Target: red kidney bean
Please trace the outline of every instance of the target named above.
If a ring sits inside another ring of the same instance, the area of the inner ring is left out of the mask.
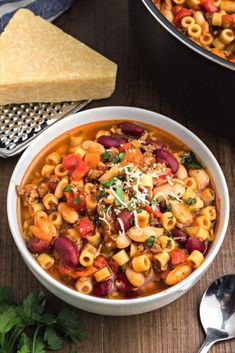
[[[144,129],[140,126],[134,123],[128,122],[121,122],[123,123],[119,123],[118,126],[122,131],[122,132],[132,136],[139,137],[141,137],[143,135],[144,131]]]
[[[117,273],[118,271],[118,269],[119,265],[113,260],[107,260],[107,264],[110,269],[111,269],[113,273]]]
[[[144,146],[153,145],[157,151],[157,149],[162,149],[163,147],[163,145],[156,139],[150,138],[152,137],[147,137],[146,140],[145,140],[140,143]]]
[[[156,148],[155,153],[159,161],[163,163],[164,162],[168,168],[169,167],[172,171],[174,173],[176,173],[179,167],[179,164],[177,160],[171,153],[166,150],[162,149],[157,149]]]
[[[185,245],[185,247],[188,251],[190,253],[195,250],[197,250],[201,252],[201,253],[205,253],[206,249],[206,247],[204,243],[205,242],[203,242],[196,238],[192,237],[190,237],[187,241]]]
[[[40,254],[48,250],[49,249],[49,245],[45,242],[37,238],[33,238],[35,237],[31,238],[27,245],[28,250],[33,254]]]
[[[96,283],[93,288],[93,295],[98,296],[104,296],[108,294],[112,288],[113,284],[113,282],[111,278],[107,280],[102,282]]]
[[[175,227],[177,228],[172,229],[171,232],[173,236],[173,239],[178,242],[181,243],[185,243],[187,241],[188,237],[188,235],[183,231],[179,228]]]
[[[123,230],[122,229],[118,220],[118,217],[121,220],[124,226],[124,230],[126,231],[131,227],[131,223],[134,218],[133,212],[130,211],[126,208],[125,207],[118,215],[114,222],[114,227],[117,233],[120,233],[118,232]]]
[[[79,262],[79,257],[78,250],[75,244],[70,240],[64,237],[59,237],[54,240],[53,245],[56,251],[58,251],[62,259],[68,266],[73,267],[77,266]]]
[[[125,274],[126,273],[120,272],[119,271],[116,275],[115,285],[118,292],[123,293],[129,293],[127,292],[131,291],[132,287]]]
[[[121,147],[119,146],[128,143],[128,139],[126,137],[118,135],[110,136],[101,135],[97,140],[98,142],[99,143],[105,147],[105,148],[116,147]]]

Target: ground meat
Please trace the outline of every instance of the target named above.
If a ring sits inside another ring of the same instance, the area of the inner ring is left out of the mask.
[[[88,173],[86,178],[86,182],[94,181],[99,179],[105,172],[105,169],[103,168],[99,169],[101,170],[97,169],[90,169]]]
[[[27,204],[33,204],[37,202],[38,202],[39,196],[38,192],[37,191],[37,185],[33,184],[28,184],[24,186],[17,186],[16,189],[19,196],[22,197]]]
[[[163,252],[162,248],[161,247],[158,243],[155,242],[151,248],[150,249],[151,252],[155,254]]]
[[[43,198],[49,191],[48,187],[46,183],[43,183],[39,185],[37,190],[40,197],[41,198]]]
[[[54,175],[52,175],[47,181],[47,186],[51,192],[54,192],[58,183],[60,180],[60,178],[58,176]]]
[[[117,125],[113,125],[113,126],[110,130],[111,134],[116,135],[121,135],[122,133],[121,129],[120,128],[119,129]]]

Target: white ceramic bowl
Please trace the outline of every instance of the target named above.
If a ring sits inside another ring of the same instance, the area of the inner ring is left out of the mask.
[[[136,108],[124,107],[104,107],[83,111],[60,121],[51,127],[39,136],[22,155],[16,166],[11,178],[9,186],[7,204],[8,218],[12,234],[15,242],[26,264],[40,282],[51,292],[66,302],[74,306],[94,313],[106,315],[130,315],[142,313],[157,309],[177,299],[192,287],[200,278],[212,263],[222,244],[227,228],[229,216],[229,198],[228,191],[225,179],[220,167],[215,158],[202,141],[187,129],[178,123],[166,117],[154,112]],[[218,225],[216,237],[211,246],[202,265],[183,281],[178,284],[159,293],[144,297],[134,299],[122,300],[118,300],[99,298],[82,294],[75,291],[67,287],[50,276],[42,269],[28,251],[19,229],[17,214],[17,198],[15,186],[20,184],[26,169],[39,151],[53,139],[65,132],[77,126],[90,122],[117,119],[125,119],[148,123],[156,126],[170,133],[182,141],[200,157],[207,167],[212,175],[220,203],[219,225]]]

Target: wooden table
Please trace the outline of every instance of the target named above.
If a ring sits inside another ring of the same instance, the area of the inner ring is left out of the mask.
[[[57,25],[102,53],[119,64],[118,80],[115,94],[109,99],[92,103],[90,107],[113,105],[122,105],[137,106],[156,111],[171,117],[188,127],[203,140],[215,155],[225,174],[230,191],[231,205],[235,203],[234,179],[234,163],[235,144],[227,139],[215,135],[188,120],[183,111],[178,110],[163,98],[160,92],[156,90],[136,50],[128,19],[128,7],[127,0],[77,0],[73,7],[69,10],[56,21]],[[141,315],[129,317],[106,317],[95,315],[81,311],[80,315],[83,328],[88,332],[88,339],[79,345],[78,352],[87,353],[196,353],[204,337],[198,318],[198,307],[202,294],[210,282],[218,276],[228,273],[235,272],[234,252],[235,248],[235,212],[232,206],[230,223],[225,240],[220,251],[213,264],[196,286],[185,295],[175,302],[157,311]],[[34,277],[24,263],[12,239],[7,221],[6,204],[6,192],[11,174],[18,158],[14,158],[7,160],[0,159],[0,197],[1,201],[0,234],[0,284],[12,286],[15,299],[19,300],[32,291],[38,292],[42,287]],[[211,353],[235,353],[235,340],[218,344],[211,349]],[[49,294],[49,302],[59,308],[63,305],[61,301]],[[62,352],[69,352],[66,348]]]

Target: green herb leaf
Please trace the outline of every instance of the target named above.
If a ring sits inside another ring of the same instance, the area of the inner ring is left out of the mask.
[[[37,337],[35,341],[35,344],[32,345],[32,353],[46,353],[45,346],[45,345],[42,338],[41,337]]]
[[[122,203],[118,200],[121,199],[119,200],[124,201],[124,192],[121,186],[118,186],[116,190],[116,194],[117,196],[115,200],[115,203],[117,207],[122,205]]]
[[[106,197],[107,195],[108,197],[108,193],[104,190],[100,190],[99,194],[96,196],[96,199],[99,200]]]
[[[201,164],[197,159],[192,151],[189,151],[184,153],[179,156],[181,160],[181,163],[188,169],[202,169],[202,165]]]
[[[137,209],[136,211],[138,214],[143,212],[143,209]]]
[[[17,353],[31,353],[32,342],[31,338],[26,335],[27,334],[22,333],[19,341],[18,348],[18,349]]]
[[[123,267],[122,266],[118,266],[118,271],[120,272],[124,272]]]
[[[112,154],[110,152],[106,151],[105,152],[101,154],[101,158],[103,162],[105,162],[109,161],[110,158]]]
[[[123,160],[123,159],[125,155],[125,153],[123,152],[119,152],[121,153],[116,154],[113,159],[112,161],[115,165],[116,164]]]
[[[173,220],[174,218],[173,214],[172,216],[168,217],[169,220]]]
[[[196,203],[196,199],[191,197],[190,197],[184,202],[188,205],[194,205]]]
[[[130,205],[128,205],[127,209],[128,207],[128,211],[132,211],[133,209],[134,208]]]
[[[152,247],[155,241],[155,236],[150,236],[145,242],[146,246],[150,248]]]
[[[73,200],[73,204],[77,205],[81,200],[80,196],[78,196]]]
[[[71,307],[66,307],[61,310],[61,311],[58,316],[57,321],[59,325],[67,337],[68,337],[75,343],[84,339],[85,337],[85,333],[80,328],[80,321],[78,316],[75,310]]]
[[[172,210],[172,206],[173,205],[169,204],[166,209],[167,212],[170,212]]]
[[[156,201],[156,197],[153,197],[152,201],[151,199],[151,205],[158,205],[159,204],[157,200]]]
[[[170,194],[167,196],[173,201],[177,200],[178,199],[174,196]]]
[[[71,186],[69,185],[67,185],[64,189],[63,191],[66,192],[71,192]]]
[[[77,342],[85,337],[84,333],[80,328],[79,320],[75,309],[71,308],[64,308],[57,317],[49,313],[45,312],[45,308],[46,300],[45,296],[42,292],[37,296],[31,293],[25,298],[21,304],[17,305],[11,303],[9,297],[9,290],[0,287],[0,353],[45,353],[47,348],[51,350],[56,350],[61,348],[65,338]],[[27,336],[25,332],[32,333],[32,336]]]
[[[115,184],[115,183],[117,179],[115,177],[109,180],[106,180],[102,182],[102,186],[109,188],[114,184]]]
[[[61,336],[54,328],[50,327],[48,327],[45,332],[44,336],[44,340],[46,343],[47,349],[54,350],[58,350],[62,348],[64,341]]]

